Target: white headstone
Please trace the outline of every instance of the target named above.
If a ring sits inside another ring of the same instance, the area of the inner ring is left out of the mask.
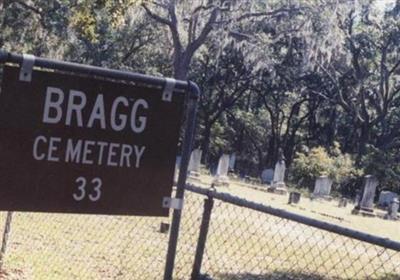
[[[216,175],[220,177],[227,176],[229,168],[229,166],[230,158],[228,154],[224,154],[220,157],[217,169]]]
[[[276,183],[280,182],[284,182],[286,166],[285,167],[285,162],[284,160],[280,160],[276,163],[274,171],[273,182],[277,182]]]
[[[400,203],[398,199],[399,198],[394,198],[390,203],[388,210],[388,215],[390,219],[397,220],[398,218],[398,214]]]
[[[360,208],[363,210],[369,211],[373,211],[373,203],[375,195],[376,188],[379,183],[375,176],[370,175],[366,175],[364,179],[364,186],[360,203]]]
[[[330,194],[333,181],[328,177],[326,176],[321,176],[316,179],[313,194],[315,196],[329,196]]]
[[[228,173],[229,168],[230,158],[228,154],[223,154],[220,158],[219,160],[215,178],[214,177],[213,184],[216,186],[229,186],[229,182]]]
[[[229,170],[234,170],[236,158],[236,154],[234,153],[230,155],[229,162]]]
[[[385,207],[389,206],[392,200],[399,197],[398,196],[396,193],[389,191],[381,191],[380,196],[379,194],[379,198],[378,205],[384,207]]]
[[[189,163],[188,170],[189,171],[196,172],[200,172],[200,167],[202,152],[202,150],[198,149],[196,149],[192,151]]]
[[[266,169],[261,173],[261,177],[262,183],[266,184],[264,183],[266,183],[270,184],[273,180],[274,176],[274,170],[272,169]]]

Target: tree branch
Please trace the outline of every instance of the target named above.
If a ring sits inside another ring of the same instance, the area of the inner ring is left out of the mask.
[[[47,29],[47,25],[44,19],[44,14],[41,8],[37,8],[33,6],[27,4],[23,1],[19,0],[16,0],[14,3],[21,6],[22,7],[38,15],[39,16],[39,20],[41,24],[44,29]]]
[[[257,17],[261,17],[274,16],[283,13],[291,13],[295,11],[300,11],[304,9],[307,9],[307,7],[300,7],[298,8],[283,8],[268,12],[259,12],[247,13],[242,15],[237,18],[236,17],[236,21],[240,21],[245,19]]]
[[[397,62],[391,69],[388,74],[389,77],[392,73],[393,75],[394,70],[395,72],[396,70],[400,65],[400,60],[398,61]]]
[[[188,45],[187,50],[188,54],[191,55],[204,43],[208,35],[211,31],[216,20],[218,16],[219,11],[219,7],[215,7],[212,11],[210,16],[207,22],[200,33],[201,34]]]
[[[146,12],[151,18],[160,23],[170,26],[172,25],[172,22],[169,20],[157,15],[150,10],[147,6],[146,4],[142,3],[141,5],[145,10]]]
[[[42,12],[43,11],[39,8],[36,8],[32,6],[25,3],[24,1],[16,0],[15,3],[20,5],[25,8],[41,16],[43,15]]]

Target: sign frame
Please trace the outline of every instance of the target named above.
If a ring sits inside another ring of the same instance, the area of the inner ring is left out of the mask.
[[[59,70],[61,71],[111,79],[128,81],[141,84],[165,88],[169,88],[173,81],[175,90],[180,90],[184,92],[186,96],[186,105],[184,109],[184,120],[185,124],[181,124],[185,131],[182,146],[182,156],[176,192],[174,199],[181,201],[183,203],[184,194],[187,176],[187,172],[195,129],[198,101],[201,93],[199,88],[194,82],[170,79],[129,72],[127,71],[116,70],[87,65],[44,58],[23,54],[25,55],[15,54],[0,50],[0,63],[8,63],[17,64],[26,71],[25,75],[29,75],[29,68],[38,67],[45,69]],[[179,229],[182,209],[179,207],[173,210],[173,214],[164,275],[164,279],[172,279],[174,264],[179,233]]]
[[[31,81],[21,79],[24,69],[6,64],[3,69],[2,93],[0,97],[0,127],[1,131],[0,146],[0,196],[0,210],[94,214],[156,216],[169,216],[169,209],[161,203],[165,197],[171,196],[179,135],[183,114],[185,94],[174,91],[171,86],[168,90],[106,79],[102,79],[56,71],[32,70]],[[164,96],[170,97],[167,101]]]

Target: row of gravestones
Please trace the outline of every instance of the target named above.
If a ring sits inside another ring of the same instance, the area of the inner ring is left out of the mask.
[[[374,216],[373,203],[377,185],[379,184],[378,180],[372,175],[366,175],[364,179],[364,185],[362,190],[356,197],[355,202],[356,206],[351,213],[360,214],[368,216]],[[286,194],[287,190],[284,181],[286,168],[284,159],[280,159],[276,164],[274,169],[267,169],[263,171],[261,175],[262,183],[269,183],[268,191],[281,194]],[[219,160],[215,176],[213,182],[214,186],[229,186],[228,172],[234,168],[236,158],[235,154],[229,155],[224,153]],[[384,207],[388,207],[388,214],[387,218],[396,219],[399,208],[399,198],[397,194],[389,191],[382,191],[379,197],[378,206]],[[321,176],[316,179],[312,198],[321,198],[330,199],[330,194],[333,181],[328,176]],[[202,152],[199,148],[192,151],[188,168],[189,175],[194,179],[199,178],[200,174],[201,160]],[[175,177],[177,180],[177,171],[179,167],[181,158],[177,156]]]
[[[264,171],[261,177],[263,183],[274,183],[270,185],[272,185],[273,189],[285,188],[284,180],[286,167],[284,160],[279,160],[276,164],[274,169],[268,169]],[[234,153],[230,155],[224,154],[220,157],[217,168],[215,174],[215,178],[214,182],[216,185],[225,184],[229,182],[228,177],[228,172],[234,169],[236,159],[236,155]],[[188,167],[189,176],[193,179],[199,178],[200,174],[202,150],[198,149],[194,149],[191,154]],[[181,160],[179,155],[176,159],[175,176],[175,181],[177,180],[178,172]]]
[[[285,165],[285,160],[281,159],[276,163],[274,171],[273,169],[266,170],[267,174],[262,174],[262,179],[263,183],[269,180],[270,188],[269,186],[268,191],[281,194],[286,194],[287,192],[286,186],[284,182],[286,166]],[[228,172],[234,169],[236,159],[236,155],[234,153],[230,155],[224,154],[220,157],[213,182],[214,186],[228,186],[229,184]],[[189,176],[194,180],[198,180],[200,176],[202,150],[196,149],[192,151],[188,167]],[[177,179],[178,174],[177,172],[179,168],[181,157],[177,157],[176,163],[175,174],[175,182]],[[271,179],[268,179],[270,175]]]
[[[360,214],[368,216],[375,216],[374,211],[374,199],[376,191],[376,187],[380,184],[377,178],[371,175],[366,175],[364,178],[364,183],[363,188],[361,192],[357,193],[355,200],[355,206],[352,212],[354,214]],[[396,193],[388,191],[382,191],[379,196],[378,206],[383,207],[387,207],[388,213],[385,218],[397,220],[398,214],[400,204],[398,195]]]
[[[358,192],[354,201],[356,205],[352,212],[355,214],[360,214],[368,216],[374,216],[374,200],[376,189],[379,183],[375,177],[371,175],[366,175],[364,178],[364,182],[363,189],[359,192]],[[387,218],[397,218],[397,214],[399,207],[399,198],[397,194],[393,192],[387,191],[381,191],[378,202],[378,206],[383,207],[387,207],[389,211]],[[325,176],[321,176],[316,179],[313,193],[311,197],[317,198],[321,198],[330,199],[330,194],[333,181],[329,177]]]
[[[374,200],[376,189],[379,183],[375,177],[371,175],[366,175],[364,178],[364,182],[363,187],[361,191],[357,193],[355,200],[355,206],[351,213],[355,214],[360,214],[366,216],[375,216],[374,211]],[[378,202],[378,206],[387,208],[388,212],[385,218],[390,219],[396,220],[398,218],[399,204],[399,197],[396,193],[388,191],[381,191]],[[330,194],[333,181],[329,177],[325,176],[321,176],[316,179],[313,193],[311,198],[318,198],[331,199]],[[339,204],[341,208],[346,205],[348,200],[344,199],[341,199]],[[289,203],[293,200],[289,199]]]
[[[261,177],[262,183],[271,185],[271,190],[276,189],[280,187],[285,187],[284,181],[285,173],[285,169],[286,169],[284,160],[279,160],[276,164],[274,169],[266,169],[262,172]],[[321,176],[316,179],[314,189],[312,196],[316,198],[330,198],[330,194],[332,185],[332,180],[326,176]]]
[[[234,169],[236,158],[236,154],[227,155],[229,154],[223,154],[220,158],[218,164],[215,176],[213,183],[216,186],[228,186],[229,184],[228,172]],[[202,154],[202,150],[198,149],[194,149],[191,154],[188,167],[189,176],[195,180],[200,178],[201,160]],[[175,173],[175,183],[178,177],[178,172],[181,160],[179,155],[176,160]]]

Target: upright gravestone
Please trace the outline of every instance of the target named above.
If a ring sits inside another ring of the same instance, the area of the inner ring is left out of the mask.
[[[380,196],[379,194],[378,206],[383,207],[388,207],[393,199],[398,198],[398,196],[396,193],[389,191],[381,191]]]
[[[237,154],[233,153],[230,155],[229,162],[229,170],[232,171],[234,170],[235,166],[236,159],[236,155]]]
[[[364,184],[362,192],[362,195],[358,203],[355,207],[352,212],[354,214],[361,214],[367,216],[375,216],[373,208],[373,203],[375,195],[376,188],[379,183],[375,176],[370,175],[366,175],[364,178]]]
[[[286,169],[285,162],[284,160],[279,160],[276,164],[275,166],[273,179],[273,183],[275,183],[284,182],[285,174]]]
[[[284,159],[279,159],[275,166],[273,180],[271,187],[268,188],[267,191],[279,194],[283,194],[282,195],[287,193],[287,189],[284,181],[286,168]]]
[[[189,174],[192,177],[200,177],[200,167],[202,154],[202,150],[198,149],[196,149],[192,151],[190,159],[188,168]]]
[[[261,174],[261,179],[263,184],[271,184],[273,180],[274,174],[274,170],[272,169],[265,169]]]
[[[313,194],[313,196],[319,198],[317,197],[324,198],[330,198],[330,194],[333,181],[327,176],[321,176],[316,179]]]
[[[298,204],[300,200],[301,194],[302,193],[296,192],[290,192],[289,195],[289,199],[288,204]]]
[[[390,203],[388,209],[388,211],[387,218],[393,220],[397,220],[398,218],[399,205],[400,203],[398,199],[399,198],[394,198]]]
[[[340,208],[345,207],[347,206],[347,202],[348,202],[347,198],[343,198],[343,197],[339,199],[338,207]]]
[[[221,185],[225,186],[229,186],[229,180],[227,175],[228,175],[229,168],[230,158],[228,154],[223,154],[220,158],[218,164],[216,175],[214,181],[213,179],[213,184],[216,186],[221,186]]]

